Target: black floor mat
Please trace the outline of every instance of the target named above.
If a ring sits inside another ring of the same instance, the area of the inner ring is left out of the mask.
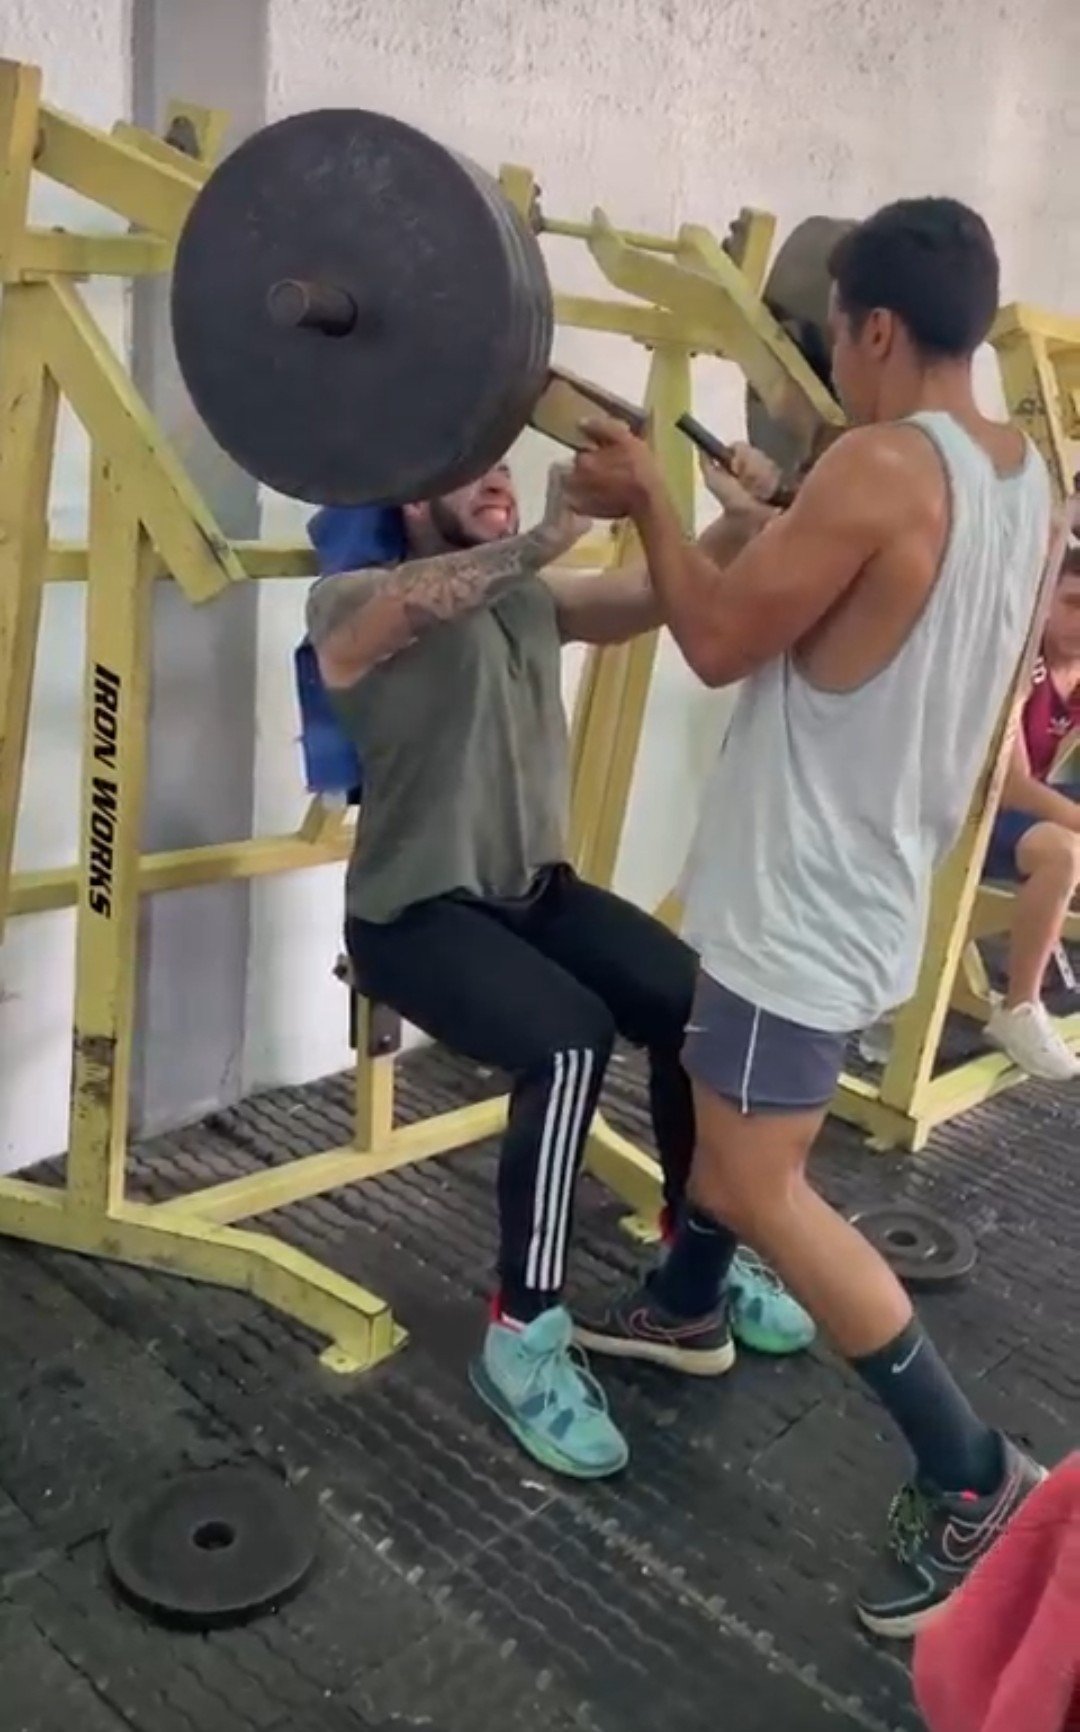
[[[785,1364],[744,1356],[730,1378],[696,1387],[644,1369],[603,1367],[604,1382],[634,1453],[620,1481],[588,1488],[553,1479],[524,1458],[474,1401],[463,1373],[479,1333],[494,1242],[490,1145],[287,1209],[262,1224],[391,1298],[413,1337],[403,1354],[356,1381],[321,1371],[306,1332],[242,1296],[10,1245],[0,1247],[7,1398],[0,1428],[0,1657],[6,1726],[18,1732],[370,1732],[422,1726],[440,1732],[764,1732],[915,1729],[904,1651],[879,1649],[854,1628],[849,1603],[862,1568],[881,1539],[883,1511],[903,1462],[880,1413],[823,1350]],[[924,1317],[988,1414],[1058,1461],[1080,1432],[1080,1191],[1080,1092],[1029,1088],[1005,1095],[944,1130],[922,1158],[873,1156],[849,1129],[830,1125],[816,1168],[824,1190],[844,1206],[912,1196],[965,1220],[979,1238],[980,1264],[966,1285],[926,1299]],[[319,1496],[324,1557],[317,1577],[289,1608],[242,1631],[193,1638],[162,1633],[116,1602],[103,1580],[100,1536],[133,1487],[180,1468],[254,1456],[300,1478]],[[346,1141],[350,1128],[349,1080],[339,1077],[309,1088],[275,1090],[196,1128],[140,1147],[130,1163],[133,1192],[157,1198]],[[586,1181],[578,1210],[575,1287],[593,1293],[617,1283],[640,1261],[608,1196]],[[412,1119],[493,1091],[497,1082],[435,1051],[402,1065],[401,1114]],[[643,1089],[634,1063],[617,1060],[606,1101],[613,1122],[647,1143]]]

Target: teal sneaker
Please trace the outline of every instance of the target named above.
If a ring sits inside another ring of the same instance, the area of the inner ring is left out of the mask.
[[[604,1392],[572,1350],[572,1323],[569,1313],[561,1307],[548,1310],[523,1329],[491,1322],[482,1353],[470,1366],[470,1379],[478,1395],[504,1423],[524,1449],[539,1463],[556,1472],[583,1479],[601,1479],[623,1470],[630,1456],[626,1442],[610,1417]]]
[[[811,1317],[786,1289],[778,1277],[756,1254],[742,1246],[733,1261],[727,1289],[731,1330],[736,1340],[750,1350],[769,1355],[787,1355],[806,1350],[816,1337],[816,1327]]]

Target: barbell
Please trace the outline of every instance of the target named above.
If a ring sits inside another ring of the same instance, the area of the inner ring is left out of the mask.
[[[502,458],[527,423],[571,443],[581,410],[600,406],[640,427],[644,417],[637,407],[551,367],[555,300],[538,238],[542,214],[524,217],[487,172],[411,126],[374,111],[326,108],[289,117],[252,134],[212,172],[195,199],[178,241],[170,296],[176,358],[193,405],[216,442],[249,474],[282,494],[324,506],[393,503],[438,496],[477,478]],[[827,276],[821,238],[810,223],[788,237],[775,264],[800,306],[783,314],[801,344],[824,337]],[[774,455],[786,437],[758,406],[753,412],[753,440]]]

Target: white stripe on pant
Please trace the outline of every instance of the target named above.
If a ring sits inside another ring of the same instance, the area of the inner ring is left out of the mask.
[[[565,1277],[569,1217],[578,1151],[585,1128],[584,1118],[591,1092],[595,1055],[590,1048],[555,1053],[553,1062],[554,1076],[548,1099],[539,1152],[534,1196],[533,1223],[525,1270],[525,1284],[530,1290],[551,1294],[559,1289]]]

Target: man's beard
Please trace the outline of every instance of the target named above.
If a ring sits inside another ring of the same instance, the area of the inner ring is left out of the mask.
[[[437,499],[430,502],[429,507],[430,520],[435,533],[448,550],[467,550],[481,544],[483,538],[467,530],[454,510],[443,500]]]

